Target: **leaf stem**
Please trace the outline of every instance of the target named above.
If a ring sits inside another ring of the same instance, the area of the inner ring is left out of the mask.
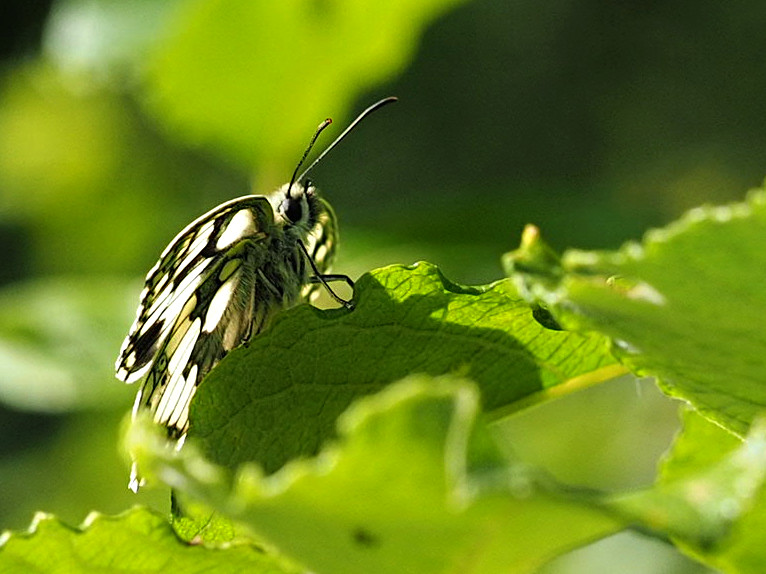
[[[571,394],[631,372],[622,364],[612,364],[570,379],[563,383],[529,394],[518,400],[487,413],[487,417],[491,421],[499,420],[522,411]]]

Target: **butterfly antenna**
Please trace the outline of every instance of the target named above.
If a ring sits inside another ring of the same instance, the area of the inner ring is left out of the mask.
[[[373,104],[366,109],[332,142],[297,178],[293,177],[293,181],[301,181],[336,145],[342,141],[349,132],[367,116],[388,104],[398,101],[397,97],[387,97]],[[321,131],[328,125],[330,120],[326,120],[325,124],[321,125],[319,129],[312,140],[312,145]],[[309,148],[296,169],[296,173],[302,163],[311,148],[309,145]]]
[[[295,183],[297,174],[301,166],[302,166],[321,132],[332,123],[332,119],[327,118],[319,125],[296,167],[291,178],[286,195],[289,196],[292,185]]]

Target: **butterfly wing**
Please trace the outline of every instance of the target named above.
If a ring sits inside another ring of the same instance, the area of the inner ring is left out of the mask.
[[[246,196],[223,204],[192,222],[171,242],[147,276],[136,319],[124,343],[116,364],[117,378],[132,383],[148,373],[133,409],[147,408],[153,412],[155,421],[167,427],[170,437],[181,438],[188,425],[188,406],[196,388],[206,373],[228,352],[249,338],[253,328],[262,322],[255,304],[254,270],[258,269],[268,253],[268,242],[274,226],[273,211],[267,199],[261,196]]]
[[[319,196],[317,199],[322,207],[317,219],[317,222],[310,231],[306,241],[306,247],[309,254],[312,258],[321,274],[325,274],[329,272],[335,257],[338,243],[338,230],[337,219],[331,205]],[[301,295],[306,300],[312,300],[322,286],[317,283],[309,283],[303,287]]]

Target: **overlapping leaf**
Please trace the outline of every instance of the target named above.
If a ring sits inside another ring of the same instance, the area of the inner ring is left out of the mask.
[[[653,488],[640,492],[615,497],[615,505],[628,516],[634,514],[642,525],[672,537],[691,553],[715,565],[728,557],[728,547],[733,544],[743,546],[746,553],[764,556],[763,550],[766,539],[762,531],[750,530],[749,525],[762,521],[766,487],[766,425],[756,424],[743,442],[723,429],[717,427],[694,412],[686,414],[684,431],[665,463],[661,478]]]
[[[618,495],[579,490],[559,483],[518,460],[501,453],[487,429],[477,386],[462,379],[421,375],[393,384],[378,394],[358,400],[340,419],[337,440],[325,446],[316,458],[293,461],[269,476],[249,463],[232,472],[209,463],[189,444],[180,452],[169,446],[153,424],[145,419],[131,431],[131,440],[142,444],[139,461],[150,477],[172,486],[178,494],[206,504],[218,514],[231,517],[240,525],[239,543],[220,546],[180,543],[164,519],[141,509],[113,518],[95,517],[85,529],[69,529],[50,517],[37,520],[32,534],[6,535],[0,550],[0,570],[9,572],[48,571],[74,572],[138,567],[143,571],[159,571],[170,563],[191,572],[292,572],[296,562],[317,573],[364,573],[533,572],[548,558],[630,526],[673,538],[705,562],[745,572],[758,572],[762,551],[761,509],[766,475],[766,444],[763,425],[757,425],[744,443],[693,418],[666,465],[660,484],[640,492]],[[699,456],[700,440],[712,447],[713,456]],[[249,531],[267,544],[254,546]]]
[[[317,573],[358,573],[531,572],[552,556],[617,529],[621,524],[589,495],[563,495],[551,482],[522,463],[504,458],[496,450],[480,417],[480,398],[474,385],[459,379],[422,376],[411,377],[355,404],[341,419],[338,443],[326,447],[315,459],[294,461],[266,478],[252,465],[242,468],[233,482],[222,469],[214,467],[187,448],[179,454],[157,442],[154,448],[140,431],[137,436],[147,445],[139,461],[149,474],[235,518],[283,552]]]
[[[560,262],[550,255],[533,228],[527,232],[521,249],[505,258],[507,269],[530,299],[544,301],[562,323],[571,328],[599,331],[611,337],[623,362],[638,373],[656,375],[666,392],[692,402],[702,413],[735,432],[744,434],[756,416],[766,407],[766,335],[762,324],[766,313],[766,250],[766,196],[760,191],[751,194],[746,202],[727,206],[697,208],[676,223],[648,234],[642,244],[629,244],[616,253],[568,251]]]
[[[206,574],[249,572],[255,574],[297,574],[300,570],[248,544],[236,544],[217,548],[188,544],[177,537],[164,517],[146,509],[136,508],[118,516],[111,517],[93,513],[80,528],[69,527],[50,515],[39,514],[27,533],[4,533],[0,541],[0,573],[17,573],[43,572],[47,574],[72,574],[100,572],[104,574],[129,572],[162,573],[170,571]]]
[[[531,572],[553,556],[625,528],[635,527],[663,538],[672,537],[709,564],[736,563],[730,554],[734,546],[738,565],[761,554],[763,534],[749,529],[761,515],[758,509],[766,478],[766,443],[763,425],[753,429],[746,441],[723,442],[707,460],[689,461],[683,443],[711,437],[691,430],[678,446],[660,484],[642,491],[618,494],[583,491],[557,482],[520,461],[501,453],[486,429],[477,388],[464,380],[423,376],[410,377],[356,403],[340,420],[338,440],[324,447],[316,458],[291,462],[273,475],[265,476],[259,468],[247,464],[233,473],[210,464],[189,448],[179,454],[159,440],[148,440],[140,426],[136,434],[145,444],[141,461],[151,476],[229,516],[315,572],[434,573]]]

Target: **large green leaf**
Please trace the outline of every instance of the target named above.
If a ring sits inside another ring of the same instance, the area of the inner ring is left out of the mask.
[[[525,234],[521,249],[505,257],[507,270],[530,299],[545,301],[558,320],[570,328],[599,331],[611,337],[620,359],[637,373],[656,375],[666,393],[688,400],[704,414],[737,433],[744,434],[756,415],[766,408],[766,333],[762,324],[766,313],[766,250],[766,196],[760,191],[752,193],[746,202],[727,206],[697,208],[669,227],[648,233],[642,245],[630,243],[616,253],[568,251],[560,261],[553,257],[532,227]]]
[[[104,574],[129,572],[158,573],[174,572],[215,574],[220,573],[286,574],[300,572],[286,562],[265,554],[263,550],[244,543],[215,548],[197,544],[188,544],[177,537],[165,518],[149,510],[137,508],[118,516],[111,517],[93,513],[80,528],[73,528],[63,524],[54,517],[42,513],[37,516],[27,533],[4,533],[0,541],[0,572],[26,574],[37,572],[49,574],[71,574],[100,572]]]
[[[244,461],[259,461],[269,473],[296,456],[314,454],[325,439],[333,436],[337,417],[359,396],[370,394],[411,373],[445,374],[454,372],[472,377],[481,389],[483,409],[497,417],[518,408],[585,385],[611,378],[621,369],[608,352],[606,338],[546,329],[535,319],[532,308],[517,296],[507,280],[482,288],[463,287],[447,281],[435,266],[421,263],[411,267],[392,266],[369,273],[358,281],[355,292],[356,310],[321,310],[305,305],[283,313],[268,332],[262,333],[247,346],[230,353],[202,384],[192,405],[190,436],[203,440],[208,455],[221,464],[232,466]]]
[[[409,62],[424,27],[460,0],[386,1],[335,0],[319,2],[312,0],[204,0],[183,3],[149,65],[147,98],[158,119],[191,142],[212,143],[230,159],[235,158],[249,167],[255,164],[281,173],[280,181],[296,159],[296,150],[302,147],[315,126],[328,115],[343,115],[362,90],[368,90],[402,69]]]
[[[315,573],[343,573],[532,572],[550,557],[621,527],[620,521],[599,506],[590,494],[566,494],[522,463],[499,456],[480,415],[480,398],[475,386],[461,379],[413,376],[355,404],[340,420],[338,444],[328,446],[315,459],[294,461],[266,478],[256,467],[245,466],[233,481],[219,468],[198,457],[191,443],[180,454],[165,446],[160,436],[153,444],[137,426],[134,439],[145,443],[139,462],[151,475],[233,517]]]

